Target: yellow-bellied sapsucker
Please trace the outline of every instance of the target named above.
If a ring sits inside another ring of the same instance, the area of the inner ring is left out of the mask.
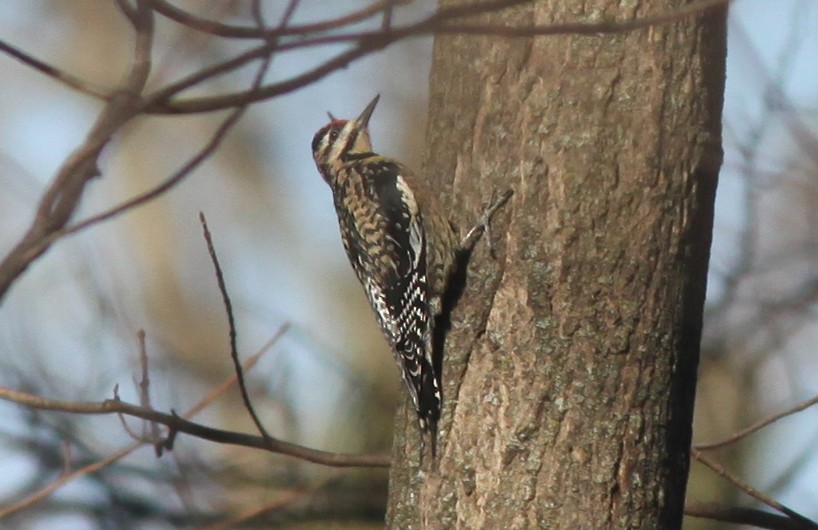
[[[436,426],[442,412],[441,375],[433,358],[432,333],[435,320],[443,308],[443,297],[460,251],[470,249],[489,221],[491,216],[510,196],[509,191],[485,211],[481,221],[460,240],[436,197],[401,163],[373,152],[368,129],[368,122],[378,101],[377,95],[355,121],[334,119],[315,134],[312,144],[313,156],[320,173],[331,188],[344,248],[376,314],[383,332],[392,349],[418,415],[421,431],[431,433],[433,454],[435,449]]]

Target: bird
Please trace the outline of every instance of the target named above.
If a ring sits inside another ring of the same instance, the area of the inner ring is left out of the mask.
[[[390,346],[414,406],[422,435],[430,435],[433,457],[436,451],[437,424],[440,418],[443,399],[439,357],[441,353],[433,351],[434,324],[444,308],[444,298],[460,256],[471,249],[482,233],[487,230],[491,217],[511,195],[510,189],[487,208],[479,222],[461,239],[435,193],[403,163],[374,152],[369,131],[369,121],[379,100],[378,94],[354,120],[337,119],[329,113],[330,121],[315,134],[312,141],[313,158],[320,174],[331,189],[344,249]],[[421,452],[425,442],[421,435]]]

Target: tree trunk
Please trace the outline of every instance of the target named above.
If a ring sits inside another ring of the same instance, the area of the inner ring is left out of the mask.
[[[415,414],[406,405],[398,413],[388,512],[389,528],[529,529],[680,529],[687,474],[696,373],[717,172],[721,161],[720,124],[725,68],[725,10],[718,9],[664,26],[615,34],[554,36],[510,39],[485,36],[438,36],[435,43],[425,176],[448,196],[461,228],[473,221],[493,190],[514,189],[515,195],[497,216],[492,230],[495,260],[480,243],[470,263],[464,293],[453,312],[445,349],[444,404],[436,461],[419,463]],[[624,20],[666,12],[687,4],[680,0],[645,0],[629,3],[604,0],[535,2],[474,21],[493,25],[522,26],[581,20]]]

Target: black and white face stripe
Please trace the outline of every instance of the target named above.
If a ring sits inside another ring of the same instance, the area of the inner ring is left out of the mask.
[[[342,160],[346,154],[359,151],[356,147],[363,147],[357,145],[359,136],[367,134],[365,128],[355,121],[348,121],[341,127],[336,139],[332,142],[328,155],[331,160]],[[367,151],[372,149],[363,149]]]
[[[325,179],[329,181],[328,167],[333,166],[344,160],[349,154],[371,152],[372,148],[368,130],[369,120],[379,100],[379,96],[376,96],[355,120],[337,120],[330,114],[331,122],[317,132],[312,141],[312,150],[314,159]]]
[[[327,167],[339,165],[351,155],[358,153],[366,153],[372,150],[368,131],[365,125],[356,120],[351,121],[343,120],[334,120],[319,130],[314,137],[312,143],[313,157],[323,176],[330,183]]]
[[[312,151],[316,162],[327,160],[332,147],[336,142],[342,130],[348,123],[346,120],[334,120],[319,130],[314,137],[312,143]]]
[[[322,148],[325,143],[325,137],[329,136],[330,129],[334,126],[334,122],[331,122],[320,129],[314,136],[311,147],[314,157],[318,159],[318,154],[321,152]]]

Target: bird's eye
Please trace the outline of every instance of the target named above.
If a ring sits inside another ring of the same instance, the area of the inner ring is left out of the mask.
[[[334,128],[330,130],[329,137],[331,142],[333,142],[337,139],[339,134],[339,130],[336,128]]]

